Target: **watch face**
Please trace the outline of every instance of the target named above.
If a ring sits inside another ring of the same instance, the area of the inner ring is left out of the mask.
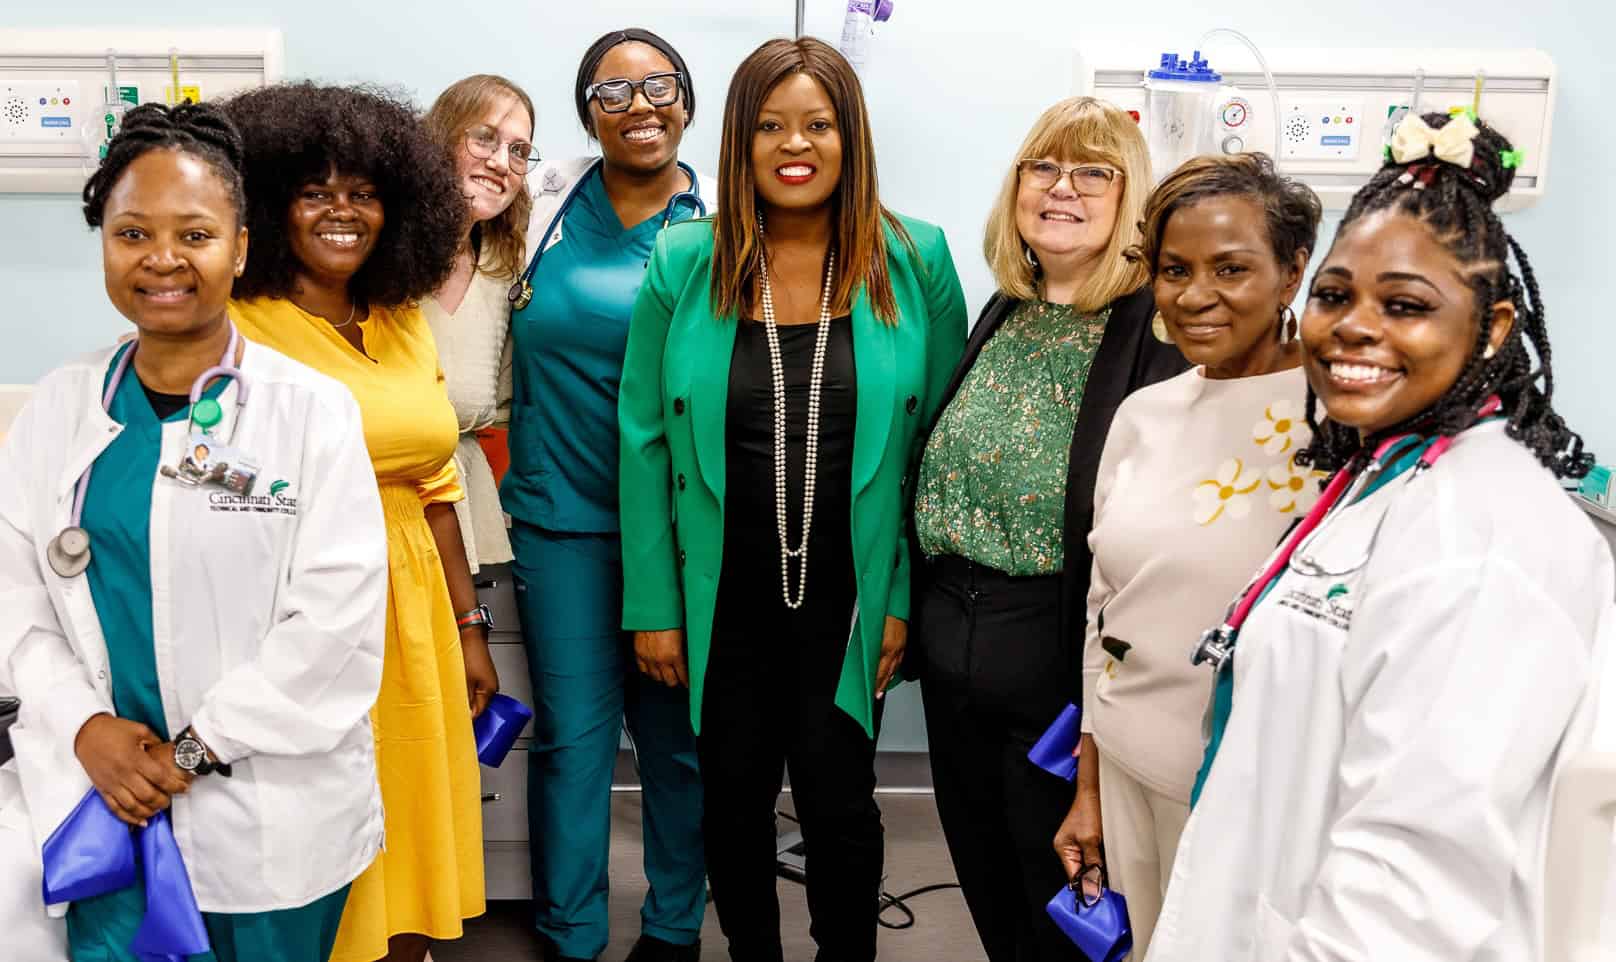
[[[195,773],[205,759],[205,751],[200,742],[190,738],[183,738],[175,744],[174,754],[175,762],[181,769]]]

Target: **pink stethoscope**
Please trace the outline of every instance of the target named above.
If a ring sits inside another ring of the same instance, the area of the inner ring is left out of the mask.
[[[1281,547],[1233,602],[1222,625],[1204,632],[1192,650],[1192,664],[1211,663],[1215,672],[1220,671],[1232,655],[1239,630],[1270,584],[1279,578],[1286,568],[1300,575],[1312,577],[1338,577],[1355,571],[1367,564],[1387,512],[1382,512],[1361,555],[1350,564],[1339,569],[1325,568],[1308,550],[1337,506],[1350,506],[1384,469],[1383,457],[1416,434],[1405,433],[1385,440],[1378,446],[1366,466],[1356,471],[1345,467],[1332,478],[1314,506]],[[1421,456],[1409,476],[1410,482],[1432,466],[1452,445],[1454,436],[1442,436],[1433,441]],[[1478,420],[1494,415],[1502,407],[1500,398],[1494,394],[1478,410]]]
[[[76,483],[69,524],[46,545],[46,556],[52,570],[62,578],[71,578],[85,572],[91,560],[90,536],[82,526],[83,508],[93,468],[93,461],[83,471]],[[241,338],[234,324],[230,322],[230,339],[219,364],[205,371],[194,381],[189,394],[190,405],[188,428],[199,426],[205,431],[222,420],[222,410],[216,401],[203,401],[202,394],[209,382],[218,377],[226,377],[235,381],[238,387],[236,402],[238,413],[246,401],[250,390],[246,375],[233,363]],[[107,413],[139,345],[137,340],[123,353],[102,395],[102,410]],[[165,465],[161,470],[165,477],[177,478],[192,484],[173,468]]]

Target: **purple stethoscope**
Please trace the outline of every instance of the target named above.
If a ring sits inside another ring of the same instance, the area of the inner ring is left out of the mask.
[[[203,372],[193,383],[189,395],[188,432],[200,428],[204,434],[223,420],[223,410],[217,399],[201,397],[208,383],[218,377],[231,378],[239,389],[236,398],[237,417],[232,426],[231,444],[234,439],[234,425],[239,423],[241,410],[249,396],[249,383],[244,373],[233,361],[242,339],[234,324],[230,322],[230,339],[219,363]],[[46,557],[53,571],[64,579],[74,577],[86,571],[91,559],[90,536],[82,526],[83,508],[93,468],[93,460],[76,481],[69,525],[51,540],[46,548]],[[138,345],[137,340],[120,358],[103,393],[101,409],[109,414],[112,402],[129,367]],[[192,486],[199,484],[198,480],[166,464],[160,470],[162,475]]]

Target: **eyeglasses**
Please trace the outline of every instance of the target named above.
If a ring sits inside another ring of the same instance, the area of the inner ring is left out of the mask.
[[[1100,196],[1106,193],[1114,181],[1123,176],[1122,171],[1103,165],[1081,165],[1068,169],[1049,161],[1034,159],[1023,159],[1017,165],[1024,183],[1035,189],[1045,191],[1052,189],[1064,177],[1069,177],[1074,191],[1083,196]]]
[[[1102,864],[1084,863],[1075,878],[1068,885],[1084,908],[1091,908],[1099,903],[1108,885],[1108,877]]]
[[[623,78],[608,80],[585,87],[585,100],[592,98],[598,101],[602,110],[608,113],[626,112],[632,105],[636,90],[643,94],[648,102],[655,107],[669,106],[679,98],[682,82],[682,73],[676,71],[648,75],[640,81],[634,81]]]
[[[465,136],[465,148],[475,158],[485,160],[497,154],[501,146],[508,146],[511,167],[524,173],[536,169],[541,163],[540,154],[533,144],[518,139],[502,143],[498,131],[489,125],[479,124],[468,129]]]

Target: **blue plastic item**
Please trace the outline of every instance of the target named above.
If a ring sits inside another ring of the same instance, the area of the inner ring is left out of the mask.
[[[1029,761],[1041,768],[1068,781],[1074,780],[1078,765],[1078,760],[1074,753],[1080,738],[1081,709],[1075,705],[1069,704],[1039,739],[1028,754]]]
[[[1108,889],[1102,890],[1099,900],[1092,906],[1084,906],[1071,888],[1065,887],[1047,904],[1046,911],[1061,930],[1091,962],[1118,962],[1128,956],[1134,946],[1125,900],[1121,894]]]
[[[177,962],[210,951],[209,937],[166,811],[159,812],[133,834],[130,827],[116,818],[93,788],[53,832],[43,846],[43,897],[46,905],[91,898],[128,887],[135,882],[137,838],[146,905],[142,922],[129,949],[141,962]]]
[[[1148,72],[1148,78],[1160,80],[1173,80],[1193,82],[1220,83],[1223,76],[1210,68],[1208,61],[1201,57],[1200,51],[1194,51],[1189,61],[1180,60],[1176,53],[1162,53],[1160,60],[1160,66]]]
[[[532,710],[515,699],[503,694],[495,694],[483,712],[474,722],[474,734],[479,761],[484,765],[497,768],[501,765],[517,737],[533,717]]]

